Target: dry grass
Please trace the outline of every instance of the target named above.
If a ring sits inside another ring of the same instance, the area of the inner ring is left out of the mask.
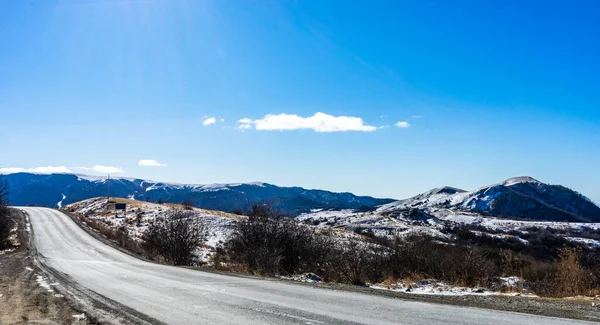
[[[189,208],[182,204],[168,203],[164,203],[162,204],[150,202],[135,200],[125,198],[111,197],[109,202],[114,203],[126,204],[128,207],[128,213],[133,212],[132,210],[140,209],[171,210],[189,210]],[[214,210],[210,210],[194,207],[191,211],[210,215],[214,215],[235,220],[242,220],[247,217],[221,211]],[[106,197],[98,197],[73,203],[64,208],[73,212],[79,209],[90,201],[106,200]],[[98,213],[103,216],[109,216],[115,214],[114,210],[106,210]]]
[[[558,263],[556,275],[557,287],[557,296],[570,297],[588,294],[586,277],[588,278],[587,272],[580,266],[579,261],[581,257],[581,251],[574,249],[561,249],[559,252],[560,259]]]

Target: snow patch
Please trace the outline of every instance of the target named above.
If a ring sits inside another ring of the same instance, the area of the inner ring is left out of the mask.
[[[63,201],[67,198],[66,197],[65,195],[61,193],[62,197],[62,200],[57,203],[57,205],[59,209],[62,208],[62,205]]]
[[[454,286],[441,282],[433,280],[426,280],[410,283],[399,282],[390,285],[386,284],[371,285],[370,288],[382,290],[386,290],[411,294],[432,295],[454,296],[475,295],[487,296],[492,295],[502,295],[519,296],[536,297],[535,295],[524,293],[510,292],[512,293],[504,293],[480,288],[462,287]],[[515,277],[505,278],[509,281],[514,281]]]
[[[36,278],[36,283],[37,281],[38,285],[46,289],[48,292],[53,293],[54,291],[51,287],[51,284],[48,283],[46,278],[41,275],[38,274]],[[56,285],[57,284],[52,284],[52,285]]]
[[[83,313],[81,314],[75,314],[71,316],[76,319],[78,321],[86,319],[86,315]]]

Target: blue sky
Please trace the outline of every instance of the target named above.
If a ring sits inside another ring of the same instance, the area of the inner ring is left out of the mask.
[[[600,37],[599,4],[594,1],[140,1],[4,1],[0,3],[0,141],[5,147],[0,162],[5,171],[48,167],[82,173],[105,173],[111,166],[122,171],[119,175],[186,183],[238,182],[259,180],[280,185],[294,185],[401,199],[443,184],[472,189],[514,176],[529,175],[546,182],[574,188],[600,203]],[[139,166],[140,159],[156,161],[167,166]]]

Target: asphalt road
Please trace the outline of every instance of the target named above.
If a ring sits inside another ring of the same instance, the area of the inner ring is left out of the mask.
[[[27,212],[32,226],[35,246],[44,265],[68,276],[70,280],[103,296],[167,324],[406,324],[432,325],[437,324],[480,324],[509,325],[542,324],[547,325],[588,324],[592,323],[489,310],[423,303],[357,293],[325,289],[274,281],[269,281],[209,273],[145,262],[114,249],[95,239],[80,228],[67,216],[53,209],[27,207],[22,209]]]

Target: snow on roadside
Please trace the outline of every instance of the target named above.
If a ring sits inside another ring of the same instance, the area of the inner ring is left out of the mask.
[[[86,315],[83,313],[81,314],[76,314],[72,315],[73,319],[74,317],[76,321],[82,321],[86,319]]]
[[[411,294],[432,295],[460,296],[467,295],[480,295],[484,296],[495,295],[521,296],[526,297],[536,297],[535,295],[523,293],[519,293],[515,291],[506,293],[479,288],[452,286],[442,282],[433,280],[426,280],[409,283],[400,282],[391,284],[378,284],[368,286],[371,288],[381,290],[386,290]],[[517,277],[513,277],[509,278],[502,278],[505,280],[514,283],[515,285]]]
[[[48,279],[45,277],[39,274],[36,275],[36,280],[35,280],[37,284],[47,290],[48,292],[53,293],[54,291],[51,287],[59,284],[55,283],[48,283]]]
[[[21,244],[18,238],[17,229],[18,231],[18,226],[16,226],[11,229],[10,228],[8,240],[12,247],[2,250],[0,250],[0,255],[2,255],[7,254],[16,250],[16,247],[20,246]]]
[[[0,255],[2,255],[10,253],[16,250],[13,248],[8,248],[10,249],[0,250]]]
[[[31,226],[29,217],[26,213],[25,215],[26,227],[25,231],[27,232],[31,232]]]
[[[310,273],[304,273],[306,274],[302,274],[293,276],[280,276],[281,280],[282,279],[294,281],[310,283],[321,283],[322,279],[318,276],[316,274]]]

